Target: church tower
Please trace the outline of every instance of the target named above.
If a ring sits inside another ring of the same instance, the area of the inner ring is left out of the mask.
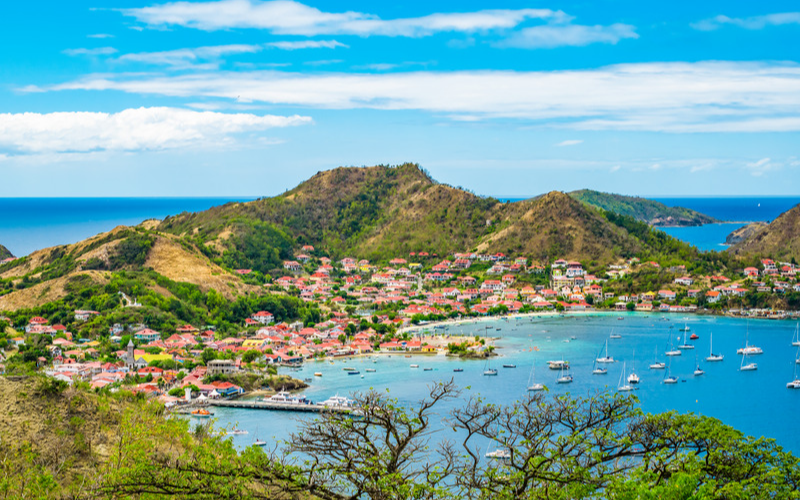
[[[127,350],[126,365],[129,370],[134,370],[135,368],[134,345],[131,339],[127,346]]]

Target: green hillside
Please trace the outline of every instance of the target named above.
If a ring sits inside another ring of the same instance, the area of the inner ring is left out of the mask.
[[[780,215],[771,223],[753,232],[743,241],[730,248],[731,253],[742,255],[757,255],[795,261],[800,260],[800,204]]]
[[[13,257],[13,255],[7,248],[2,245],[0,245],[0,260],[2,260]]]
[[[585,189],[568,193],[571,197],[586,204],[622,215],[630,216],[640,221],[645,222],[652,226],[695,226],[717,222],[714,218],[690,209],[682,207],[670,207],[659,202],[643,198],[606,193]]]

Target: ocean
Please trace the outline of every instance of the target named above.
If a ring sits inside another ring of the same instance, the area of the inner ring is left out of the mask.
[[[5,245],[15,256],[23,256],[42,248],[73,243],[120,225],[135,225],[147,219],[156,218],[160,219],[186,211],[199,211],[231,201],[249,201],[254,198],[206,198],[0,198],[0,245]],[[703,250],[723,250],[726,236],[746,222],[758,220],[771,220],[800,202],[800,197],[716,197],[654,198],[668,205],[692,208],[722,220],[736,222],[685,228],[664,228],[669,234],[692,244]]]
[[[545,384],[552,395],[567,393],[582,397],[599,390],[616,391],[624,363],[629,373],[632,369],[642,378],[634,393],[645,412],[689,412],[715,417],[749,435],[770,437],[792,452],[800,453],[800,433],[796,432],[796,413],[800,405],[800,390],[786,389],[786,383],[794,379],[798,349],[791,345],[796,324],[784,321],[754,320],[709,316],[683,316],[634,313],[623,313],[624,320],[619,322],[620,313],[599,313],[590,315],[553,316],[450,326],[447,332],[452,335],[485,335],[499,337],[499,355],[490,362],[500,373],[495,377],[483,376],[483,361],[464,361],[443,356],[424,355],[407,358],[400,354],[337,360],[334,364],[324,361],[309,361],[299,371],[285,370],[298,379],[312,379],[304,394],[313,401],[320,402],[332,396],[373,389],[390,395],[405,404],[412,404],[424,397],[430,384],[454,378],[466,396],[479,395],[494,403],[507,404],[525,397],[534,366],[534,380]],[[233,436],[235,445],[246,447],[257,437],[275,445],[286,439],[308,415],[258,410],[216,408],[217,426],[237,425],[250,434]],[[681,356],[668,358],[663,355],[670,339],[676,345],[681,344],[679,328],[686,325],[699,336],[694,350],[684,350]],[[608,375],[592,375],[593,361],[612,331],[622,336],[609,341],[609,354],[618,361],[608,366]],[[764,354],[747,358],[758,365],[757,371],[739,372],[741,358],[735,351],[746,343],[750,344],[762,347]],[[570,362],[574,383],[566,385],[554,384],[559,372],[548,369],[546,361],[563,359]],[[669,373],[680,378],[679,384],[667,385],[661,383],[668,370],[651,370],[647,367],[656,359],[670,363]],[[724,354],[723,362],[707,363],[712,331],[714,354]],[[441,407],[437,413],[443,417],[461,400]],[[354,367],[363,375],[349,376],[343,367]],[[692,375],[698,362],[705,372],[701,377]],[[502,368],[505,363],[515,364],[517,368]],[[452,371],[457,367],[465,369],[460,374]],[[484,332],[485,325],[498,328]],[[314,372],[322,372],[322,377],[314,377]],[[376,369],[374,373],[365,372],[366,368]]]
[[[121,225],[135,225],[152,218],[160,219],[186,211],[200,211],[232,201],[247,201],[252,198],[231,199],[225,198],[0,198],[0,243],[18,257],[26,255],[36,250],[53,246],[74,243]]]

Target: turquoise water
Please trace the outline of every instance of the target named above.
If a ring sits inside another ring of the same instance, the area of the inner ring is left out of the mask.
[[[298,378],[314,378],[305,394],[314,401],[322,401],[335,394],[346,395],[371,388],[386,391],[403,402],[412,403],[425,396],[429,383],[454,378],[465,391],[463,395],[478,394],[495,403],[510,403],[525,396],[532,365],[536,363],[536,381],[545,383],[553,394],[570,393],[582,396],[597,390],[617,388],[624,360],[629,370],[634,363],[641,382],[635,392],[646,412],[661,412],[672,410],[710,415],[751,435],[771,437],[793,452],[800,452],[800,433],[796,433],[796,414],[800,406],[800,391],[787,390],[784,385],[792,379],[797,348],[791,346],[795,323],[761,320],[749,320],[749,342],[763,349],[765,354],[749,358],[760,366],[756,372],[739,372],[741,358],[735,351],[744,344],[748,323],[741,319],[713,317],[669,317],[670,321],[663,321],[664,316],[626,313],[620,322],[615,314],[607,314],[500,321],[449,328],[451,334],[482,335],[484,325],[497,326],[501,331],[491,330],[500,340],[500,356],[491,362],[500,371],[497,377],[481,376],[485,364],[480,361],[463,361],[442,356],[416,356],[409,358],[399,355],[338,360],[332,365],[327,362],[310,362],[292,375]],[[226,426],[236,423],[250,433],[232,437],[238,446],[248,446],[256,436],[273,443],[285,440],[307,414],[217,408],[218,425]],[[701,337],[693,343],[698,347],[672,359],[671,372],[682,380],[674,385],[662,385],[665,370],[648,370],[657,347],[662,361],[670,361],[663,356],[670,332],[676,337],[684,323]],[[623,338],[609,341],[609,354],[619,361],[609,366],[608,376],[591,375],[593,361],[612,329]],[[574,384],[555,385],[558,372],[547,369],[546,361],[563,357],[571,363]],[[725,360],[720,363],[705,363],[709,348],[709,335],[713,330],[714,352],[725,354]],[[695,352],[707,374],[694,378]],[[365,377],[349,376],[341,369],[346,366],[356,367]],[[453,404],[441,406],[439,413],[444,417]],[[516,369],[501,368],[504,363],[516,363]],[[320,379],[312,376],[317,370],[324,374]],[[465,368],[463,373],[453,373],[455,367]],[[365,368],[375,368],[377,373],[366,373]],[[412,363],[421,365],[416,369],[409,368]],[[539,352],[527,350],[535,346]],[[434,371],[422,371],[429,366]]]
[[[720,223],[718,224],[709,224],[701,226],[685,227],[664,227],[659,229],[676,238],[691,244],[704,251],[712,250],[715,251],[723,251],[729,247],[725,243],[728,235],[744,225],[740,223]]]

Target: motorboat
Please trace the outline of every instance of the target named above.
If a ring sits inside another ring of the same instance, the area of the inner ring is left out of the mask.
[[[569,369],[569,363],[566,361],[562,360],[560,360],[548,361],[548,367],[552,370],[556,370]]]
[[[691,340],[695,340],[699,339],[699,337],[696,333],[692,333],[689,338]]]
[[[322,372],[315,372],[314,375],[316,377],[321,377],[323,376]]]
[[[203,408],[201,408],[191,411],[191,415],[196,418],[209,418],[211,417],[215,414]]]
[[[412,364],[411,363],[410,368],[419,368],[419,365],[417,364]]]
[[[248,431],[234,427],[231,431],[230,434],[233,435],[244,435],[248,434]]]
[[[498,449],[493,451],[485,453],[485,458],[496,460],[507,460],[511,458],[511,452],[506,449]]]
[[[344,408],[348,409],[353,407],[353,401],[345,397],[344,397],[337,394],[320,403],[323,406],[327,408],[335,408],[339,409]]]
[[[462,368],[456,368],[452,371],[458,373],[465,371],[464,370],[463,368]]]
[[[350,372],[356,371],[356,368],[350,367],[345,367],[344,366],[343,371]]]
[[[516,365],[514,364],[502,364],[503,368],[516,368]]]
[[[433,368],[431,367],[427,367],[422,369],[424,370],[422,371],[433,371]]]
[[[361,373],[358,371],[348,371],[347,374],[350,375],[358,375]]]
[[[268,403],[272,403],[294,405],[310,405],[314,403],[303,395],[292,395],[291,393],[282,390],[263,401]]]
[[[376,371],[376,369],[369,368],[364,371],[371,373],[377,372]]]

